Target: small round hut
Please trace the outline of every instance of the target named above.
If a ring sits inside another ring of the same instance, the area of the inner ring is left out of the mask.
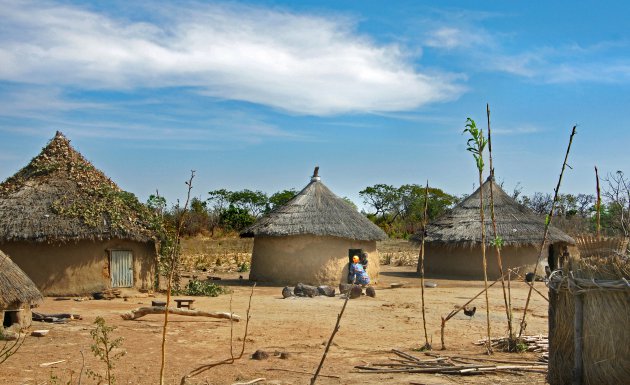
[[[40,292],[30,278],[5,254],[0,249],[0,316],[2,316],[3,322],[2,328],[18,331],[23,328],[30,326],[32,317],[31,306],[40,302],[43,298]]]
[[[476,191],[447,212],[427,225],[425,236],[425,275],[435,277],[469,279],[479,279],[483,277],[483,269],[481,261],[480,193],[483,189],[487,242],[486,249],[488,278],[497,279],[500,274],[494,250],[491,246],[491,242],[494,238],[494,232],[490,214],[490,189],[492,188],[494,199],[494,208],[498,235],[504,240],[501,252],[504,271],[508,268],[526,266],[524,273],[533,269],[537,262],[545,226],[544,219],[538,216],[511,197],[497,185],[493,178],[489,178]],[[555,227],[550,226],[548,236],[548,245],[544,251],[544,262],[549,261],[549,265],[557,265],[556,261],[565,257],[569,247],[576,244],[571,237]],[[420,243],[422,234],[418,233],[411,240]],[[540,274],[545,271],[539,268]]]
[[[103,173],[97,169],[70,145],[70,141],[59,131],[55,136],[31,162],[11,177],[0,184],[0,246],[33,281],[44,295],[82,295],[113,288],[152,288],[155,273],[156,249],[150,225],[150,212],[133,194],[123,191]]]
[[[241,237],[254,237],[254,242],[250,276],[250,280],[286,284],[294,284],[299,282],[316,285],[325,284],[338,284],[347,280],[349,258],[364,251],[369,254],[367,271],[373,281],[378,277],[379,267],[379,258],[377,252],[376,241],[386,239],[387,235],[377,226],[345,201],[334,194],[323,184],[316,168],[309,184],[293,198],[284,205],[273,210],[241,233]]]

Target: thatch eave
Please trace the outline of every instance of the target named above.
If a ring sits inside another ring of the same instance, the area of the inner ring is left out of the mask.
[[[43,301],[43,297],[33,282],[7,255],[0,251],[0,309],[17,310],[18,307],[29,304],[36,304]]]

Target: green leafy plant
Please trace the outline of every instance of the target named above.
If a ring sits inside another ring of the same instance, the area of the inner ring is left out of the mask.
[[[112,372],[114,368],[114,363],[127,353],[123,350],[120,350],[123,341],[123,337],[113,338],[111,334],[117,327],[107,326],[105,320],[99,316],[94,323],[97,326],[89,332],[94,342],[90,347],[95,357],[99,358],[106,366],[106,374],[97,373],[90,369],[86,370],[87,375],[100,383],[104,381],[110,385],[115,384],[115,377]]]
[[[247,261],[243,261],[245,262],[239,263],[237,271],[240,272],[246,272],[250,270],[250,265]]]
[[[504,244],[504,241],[502,237],[498,236],[496,236],[496,238],[490,241],[491,246],[498,248],[502,248]]]
[[[188,284],[179,292],[184,295],[197,296],[203,296],[216,297],[222,294],[228,293],[229,291],[226,287],[215,284],[211,282],[203,281],[196,279],[191,279]]]
[[[466,124],[463,133],[469,132],[470,137],[467,142],[467,151],[472,153],[477,165],[478,170],[482,172],[484,168],[484,163],[482,153],[484,149],[487,144],[487,140],[484,136],[482,130],[478,129],[474,120],[467,118]]]

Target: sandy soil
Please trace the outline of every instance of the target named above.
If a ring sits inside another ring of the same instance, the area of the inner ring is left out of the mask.
[[[104,317],[108,325],[117,326],[113,336],[124,336],[123,347],[127,354],[114,365],[118,384],[158,384],[163,315],[150,315],[131,321],[123,321],[119,313],[151,303],[152,297],[95,301],[56,300],[48,297],[37,311],[45,313],[69,312],[79,314],[84,318],[64,324],[34,323],[32,329],[50,329],[46,337],[28,337],[20,351],[0,367],[0,384],[53,384],[52,376],[60,377],[59,384],[66,384],[72,375],[75,385],[85,355],[85,367],[102,373],[104,366],[90,352],[91,339],[89,333],[97,316]],[[350,301],[321,374],[340,378],[319,377],[318,384],[411,384],[454,384],[545,383],[544,375],[535,373],[478,375],[469,377],[426,374],[360,374],[353,366],[386,361],[394,357],[389,351],[394,348],[420,356],[412,350],[424,344],[421,312],[419,279],[414,277],[412,267],[383,266],[376,298],[364,297]],[[264,377],[262,384],[307,384],[321,357],[344,301],[339,297],[297,298],[282,299],[280,287],[256,287],[253,295],[250,325],[243,358],[230,365],[217,366],[187,380],[187,384],[232,384]],[[170,319],[167,335],[167,384],[179,384],[182,377],[201,365],[229,358],[230,322],[226,320],[173,315]],[[427,326],[434,348],[440,348],[440,316],[448,314],[453,308],[464,303],[483,288],[483,281],[430,280],[439,284],[436,288],[426,289]],[[471,319],[460,313],[446,324],[446,355],[484,356],[483,348],[472,344],[485,335],[486,319],[483,295],[472,304],[478,308],[476,316]],[[528,320],[527,334],[547,334],[547,303],[534,292]],[[490,313],[493,335],[505,335],[506,327],[500,284],[490,290],[491,306]],[[245,316],[250,289],[237,279],[223,281],[233,286],[233,312]],[[229,311],[231,295],[223,295],[216,298],[196,298],[195,308],[212,311]],[[513,283],[511,292],[519,320],[527,291],[524,283]],[[234,350],[237,355],[241,348],[244,322],[234,324]],[[537,353],[512,354],[497,353],[495,358],[536,360]],[[250,355],[259,349],[270,353],[269,360],[251,360]],[[389,289],[392,282],[405,282],[404,288]],[[289,359],[280,359],[273,352],[289,352]],[[59,360],[66,362],[46,367],[40,365]],[[95,384],[83,374],[82,384]],[[545,286],[539,283],[539,288],[546,292]]]

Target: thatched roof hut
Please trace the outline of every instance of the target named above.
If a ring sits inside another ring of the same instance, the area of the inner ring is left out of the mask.
[[[494,232],[490,214],[490,189],[493,189],[495,218],[497,223],[497,232],[503,241],[502,255],[504,267],[529,266],[535,265],[544,232],[545,220],[509,196],[492,178],[488,178],[481,187],[450,210],[427,225],[425,237],[425,274],[430,275],[467,278],[479,278],[484,276],[481,267],[481,250],[480,205],[479,194],[483,191],[487,240],[487,246],[492,241]],[[557,228],[550,226],[547,240],[552,246],[550,250],[552,255],[560,256],[568,245],[575,245],[575,240]],[[498,277],[499,272],[494,253],[488,255],[488,271],[491,276]],[[420,243],[422,234],[415,234],[412,240]]]
[[[241,237],[255,237],[250,279],[255,280],[288,283],[302,282],[316,284],[345,282],[349,256],[362,250],[370,254],[368,271],[374,279],[378,273],[378,258],[376,254],[376,241],[386,239],[387,235],[363,215],[345,201],[337,196],[322,183],[317,168],[309,184],[290,201],[261,218],[241,233]]]
[[[43,300],[42,295],[29,277],[5,254],[0,249],[0,315],[3,320],[3,327],[9,327],[15,325],[19,328],[30,326],[31,314],[30,309],[32,305],[36,304]]]
[[[99,240],[122,238],[145,242],[151,240],[151,233],[148,228],[146,208],[142,206],[134,195],[123,191],[101,171],[97,169],[70,145],[70,141],[59,131],[55,136],[30,163],[0,185],[0,242],[21,241],[55,243],[82,240]]]
[[[132,258],[139,269],[143,259],[155,253],[148,209],[132,194],[122,190],[103,173],[97,169],[70,145],[70,141],[59,131],[55,136],[31,162],[0,185],[0,244],[12,258],[35,282],[46,293],[67,294],[84,290],[94,290],[104,287],[103,274],[109,275],[109,265],[98,267],[98,274],[88,274],[84,283],[74,270],[73,280],[79,280],[78,284],[63,276],[63,269],[94,264],[103,265],[94,259],[103,259],[103,253],[106,248],[109,260],[109,250],[123,250],[134,251],[131,244],[142,245],[134,257],[124,256],[126,263]],[[142,277],[134,276],[144,285],[149,284],[145,275],[153,273],[145,272]],[[44,266],[51,272],[41,270]]]

